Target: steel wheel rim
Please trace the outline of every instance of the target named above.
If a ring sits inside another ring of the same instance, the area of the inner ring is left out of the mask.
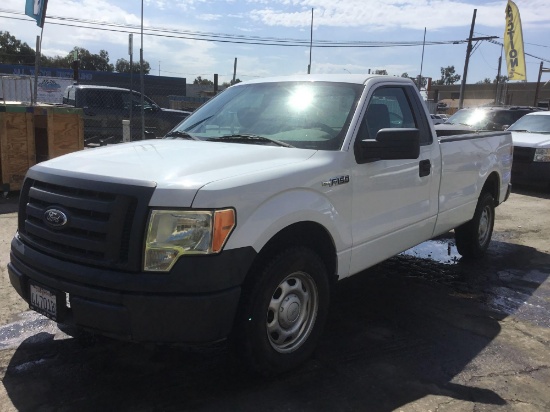
[[[491,232],[492,212],[491,208],[488,205],[484,207],[480,217],[478,232],[478,237],[479,245],[482,246],[487,242]]]
[[[319,294],[315,282],[309,274],[299,271],[291,274],[281,281],[273,293],[267,309],[266,320],[267,335],[269,342],[273,349],[280,353],[289,353],[294,351],[304,344],[313,329],[317,315],[319,302]]]

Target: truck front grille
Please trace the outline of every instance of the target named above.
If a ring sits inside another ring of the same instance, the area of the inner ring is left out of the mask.
[[[533,161],[535,150],[534,148],[515,146],[514,147],[513,162],[516,163],[530,163]]]
[[[61,183],[52,182],[56,176],[49,176],[47,180],[27,178],[20,196],[19,219],[19,233],[22,240],[30,246],[48,254],[65,260],[92,265],[134,271],[140,268],[144,229],[147,217],[147,207],[153,188],[147,187],[131,186],[63,178]],[[45,215],[53,210],[55,214],[61,212],[66,218],[66,224],[58,227],[49,223]]]

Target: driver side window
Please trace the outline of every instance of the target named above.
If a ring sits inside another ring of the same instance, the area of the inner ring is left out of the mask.
[[[407,98],[404,90],[400,87],[379,87],[374,93],[368,105],[360,127],[359,134],[360,140],[367,139],[376,139],[376,135],[380,129],[389,128],[415,128],[417,127],[410,104]]]

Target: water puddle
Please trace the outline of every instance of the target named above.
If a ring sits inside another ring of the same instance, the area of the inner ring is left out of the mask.
[[[429,259],[442,264],[450,265],[457,264],[461,257],[456,248],[455,243],[446,239],[434,239],[422,243],[401,253],[405,255],[423,259]]]
[[[61,339],[70,337],[60,332],[56,323],[41,315],[33,311],[28,311],[19,314],[20,320],[16,321],[12,323],[0,326],[0,349],[5,349],[16,348],[24,341],[31,338],[39,340],[42,339],[50,339],[49,335],[55,335],[55,339]]]

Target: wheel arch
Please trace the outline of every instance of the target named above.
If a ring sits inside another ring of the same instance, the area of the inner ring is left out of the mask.
[[[282,229],[277,233],[265,244],[256,257],[246,277],[245,281],[259,272],[260,269],[263,265],[285,249],[292,247],[304,246],[313,250],[325,264],[330,284],[337,282],[337,259],[335,243],[327,229],[317,222],[309,221],[302,221],[290,225]]]
[[[492,171],[485,181],[481,191],[480,195],[486,192],[490,193],[493,197],[496,207],[499,203],[500,195],[500,183],[501,179],[497,171]]]

